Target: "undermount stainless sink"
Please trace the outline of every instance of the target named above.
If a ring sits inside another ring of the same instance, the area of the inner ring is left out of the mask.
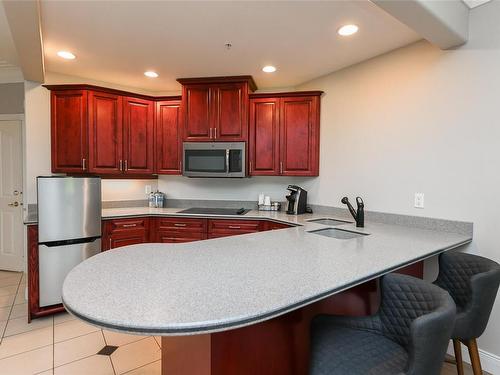
[[[312,222],[325,225],[332,226],[340,225],[350,223],[352,222],[347,221],[334,219],[328,218],[322,218],[320,219],[316,219],[308,220],[308,222]]]
[[[360,237],[366,236],[369,234],[365,233],[362,233],[345,230],[341,229],[333,228],[327,228],[318,230],[308,232],[311,233],[328,237],[332,238],[341,239],[345,240]]]

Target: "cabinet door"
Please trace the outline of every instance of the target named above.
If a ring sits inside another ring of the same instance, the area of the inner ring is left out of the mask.
[[[52,172],[57,173],[83,173],[87,172],[88,151],[87,130],[87,90],[61,90],[61,91],[51,91],[51,154]]]
[[[123,145],[122,97],[118,95],[89,91],[89,170],[91,173],[106,174],[118,174],[122,173],[123,154],[122,156]]]
[[[260,98],[260,99],[250,99],[250,126],[249,149],[249,175],[280,175],[279,163],[280,159],[279,146],[279,98]]]
[[[213,94],[210,85],[185,85],[183,88],[183,105],[182,103],[184,122],[184,141],[210,141],[213,133],[211,114],[212,114],[211,105],[211,98]]]
[[[126,97],[123,104],[124,110],[123,114],[124,134],[123,140],[124,166],[124,174],[154,174],[154,103],[151,101],[130,97]]]
[[[213,89],[213,97],[215,111],[214,116],[214,140],[223,141],[246,141],[248,129],[248,91],[247,86],[244,82],[243,84],[221,84]]]
[[[156,173],[161,174],[181,174],[182,146],[182,140],[181,136],[182,128],[180,100],[156,102]]]
[[[282,175],[298,176],[317,176],[319,173],[319,99],[316,95],[306,97],[285,97],[281,98],[280,118],[280,150],[281,154],[280,165],[280,170]]]

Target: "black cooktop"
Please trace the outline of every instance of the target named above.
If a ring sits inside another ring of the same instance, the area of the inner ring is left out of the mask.
[[[212,215],[243,215],[250,211],[249,209],[239,208],[212,208],[192,207],[194,208],[189,208],[178,212],[180,213],[197,214]]]

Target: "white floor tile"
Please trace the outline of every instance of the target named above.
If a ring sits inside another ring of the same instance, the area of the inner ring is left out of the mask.
[[[19,285],[20,279],[20,277],[18,276],[11,276],[9,277],[5,277],[0,279],[0,287],[3,287],[15,285],[15,286]]]
[[[27,303],[23,304],[13,305],[12,310],[10,315],[10,319],[14,319],[18,318],[25,317],[27,318],[28,314],[28,307]]]
[[[90,325],[79,320],[73,320],[71,321],[65,322],[54,326],[54,338],[55,342],[59,342],[63,341],[80,336],[93,332],[100,330],[99,328]]]
[[[10,285],[12,286],[8,286],[0,287],[0,296],[2,296],[16,294],[18,286],[16,285]]]
[[[153,337],[151,337],[120,347],[110,356],[117,374],[122,374],[128,371],[132,370],[161,359],[161,352]]]
[[[117,346],[121,346],[127,344],[146,338],[147,336],[132,335],[123,333],[119,333],[110,331],[103,330],[107,345]]]
[[[112,367],[110,359],[108,356],[95,355],[90,357],[58,367],[54,368],[54,375],[114,375],[113,367]]]
[[[70,314],[66,312],[62,312],[55,315],[54,316],[54,324],[59,324],[70,321],[75,320],[76,318]]]
[[[50,370],[53,366],[52,357],[52,346],[46,346],[38,349],[23,353],[0,360],[0,373],[8,375],[26,375],[38,373],[46,370]]]
[[[53,326],[53,317],[51,316],[34,319],[29,324],[27,316],[8,320],[7,326],[4,337],[6,337],[42,328],[49,327]]]
[[[16,297],[16,295],[12,294],[14,295],[0,296],[0,308],[7,307],[11,307]]]
[[[92,333],[62,342],[54,344],[54,365],[57,367],[72,362],[94,355],[106,345],[101,331],[97,331]]]
[[[53,345],[53,327],[49,327],[45,328],[39,329],[30,332],[3,338],[0,348],[0,358],[3,358],[49,345]]]
[[[126,373],[126,375],[161,375],[161,361],[159,360],[139,368]]]

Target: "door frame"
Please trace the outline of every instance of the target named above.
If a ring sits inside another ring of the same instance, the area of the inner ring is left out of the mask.
[[[28,208],[28,204],[26,200],[26,157],[26,139],[25,118],[25,114],[0,114],[0,121],[20,121],[21,125],[21,135],[22,171],[22,187],[23,191],[22,198],[23,209],[22,207],[23,233],[22,239],[23,253],[23,272],[27,273],[27,240],[26,242],[27,234],[27,228],[24,224],[24,220],[26,217]]]

